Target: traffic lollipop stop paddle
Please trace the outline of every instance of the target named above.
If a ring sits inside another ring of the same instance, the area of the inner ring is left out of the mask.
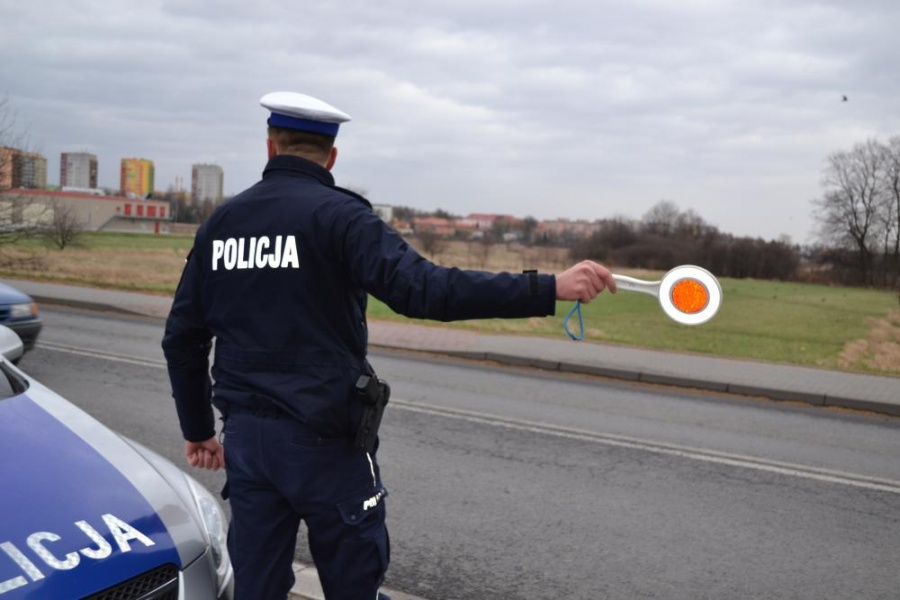
[[[668,317],[679,323],[686,325],[698,325],[706,322],[713,318],[720,308],[722,300],[722,289],[716,277],[703,268],[691,265],[683,265],[668,271],[660,281],[647,281],[616,274],[612,275],[617,283],[617,289],[648,294],[658,298],[661,307]],[[576,301],[575,307],[569,312],[564,321],[564,330],[574,340],[584,340],[584,328],[580,302]],[[577,314],[580,329],[577,335],[571,332],[568,325],[569,319]]]

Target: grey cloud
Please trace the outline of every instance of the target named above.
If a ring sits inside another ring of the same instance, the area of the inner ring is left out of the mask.
[[[101,179],[113,186],[119,158],[138,154],[156,160],[158,187],[189,176],[191,162],[215,160],[224,166],[227,191],[234,193],[257,179],[264,161],[262,93],[290,88],[322,97],[353,115],[340,140],[339,179],[368,189],[378,201],[458,211],[473,210],[594,219],[627,212],[636,217],[663,197],[696,211],[728,232],[774,237],[785,231],[801,241],[809,234],[809,199],[817,194],[823,157],[869,136],[889,137],[900,127],[895,107],[900,85],[893,72],[900,45],[893,30],[900,8],[896,1],[794,1],[638,0],[627,3],[610,1],[402,0],[330,2],[157,0],[123,8],[110,0],[0,4],[0,52],[16,59],[0,63],[0,94],[7,94],[52,162],[72,146],[94,148],[101,158]],[[782,211],[791,230],[763,214]]]

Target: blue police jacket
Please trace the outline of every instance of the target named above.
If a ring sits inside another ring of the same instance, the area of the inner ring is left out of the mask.
[[[445,321],[477,318],[547,316],[555,313],[555,277],[548,274],[491,273],[440,267],[423,258],[373,212],[370,204],[361,196],[335,186],[332,174],[320,165],[296,156],[280,155],[269,160],[261,181],[219,207],[197,232],[166,323],[163,346],[183,435],[188,441],[202,441],[216,435],[211,401],[222,411],[276,407],[328,437],[352,436],[362,408],[353,388],[359,375],[368,371],[366,311],[368,293],[399,313],[410,317]],[[208,361],[213,338],[215,347],[211,381]]]

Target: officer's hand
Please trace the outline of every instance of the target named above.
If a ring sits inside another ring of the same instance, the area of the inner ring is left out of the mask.
[[[213,470],[217,470],[225,466],[223,447],[215,436],[201,442],[185,442],[185,456],[189,465],[193,467]]]
[[[562,273],[556,275],[556,299],[572,301],[579,300],[583,303],[588,303],[606,288],[612,293],[616,293],[616,282],[611,272],[604,266],[592,261],[585,260],[573,266]]]

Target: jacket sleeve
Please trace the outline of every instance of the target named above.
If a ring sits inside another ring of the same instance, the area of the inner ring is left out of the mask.
[[[516,318],[555,315],[555,277],[549,274],[472,271],[435,265],[420,255],[363,203],[355,203],[344,222],[346,227],[338,237],[343,260],[353,279],[372,295],[385,303],[394,311],[409,317],[446,321],[482,318]]]
[[[211,383],[209,373],[209,356],[212,336],[205,326],[201,308],[202,262],[196,251],[200,240],[199,234],[194,248],[189,255],[168,316],[162,346],[166,360],[174,399],[184,439],[188,441],[203,441],[215,435],[215,419],[211,403]]]

